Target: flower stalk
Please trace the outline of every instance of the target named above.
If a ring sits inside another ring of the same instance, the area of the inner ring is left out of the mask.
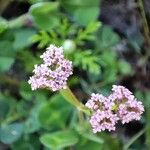
[[[91,113],[89,109],[79,101],[67,85],[67,88],[63,89],[60,90],[61,95],[64,97],[66,101],[67,101],[74,106],[80,111],[84,112],[85,114],[90,115]]]

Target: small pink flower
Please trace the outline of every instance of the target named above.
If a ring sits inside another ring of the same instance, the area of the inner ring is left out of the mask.
[[[65,59],[63,54],[63,50],[62,48],[58,48],[52,45],[49,46],[51,47],[47,48],[47,50],[42,56],[41,54],[41,58],[43,58],[44,64],[39,65],[35,65],[34,71],[33,69],[34,75],[29,79],[28,83],[32,85],[31,86],[32,90],[35,90],[39,88],[48,88],[52,90],[52,91],[56,91],[62,89],[62,88],[66,88],[67,84],[68,77],[72,74],[72,62],[68,60]]]
[[[144,108],[141,102],[135,101],[137,100],[133,100],[131,101],[125,102],[124,104],[120,104],[118,111],[118,116],[123,124],[126,123],[127,123],[133,120],[140,120],[141,118],[141,114],[143,113],[144,109]]]
[[[119,119],[115,113],[114,115],[111,111],[105,110],[107,111],[96,110],[98,111],[94,112],[92,116],[91,115],[90,123],[93,129],[93,131],[94,133],[99,132],[106,130],[110,131],[115,130],[115,127],[116,123],[118,120]]]
[[[118,116],[120,119],[120,120],[123,124],[126,123],[127,123],[133,120],[140,120],[141,116],[141,115],[144,111],[144,106],[143,108],[142,102],[138,102],[136,98],[134,96],[132,92],[131,92],[126,88],[122,86],[119,86],[113,85],[112,91],[114,92],[109,96],[109,100],[110,98],[117,106],[118,107],[116,112]]]
[[[126,88],[122,86],[119,86],[113,85],[112,92],[113,93],[109,95],[111,96],[106,97],[101,94],[91,94],[91,98],[89,99],[85,105],[90,109],[92,110],[92,115],[90,119],[90,123],[93,129],[93,131],[94,133],[103,131],[107,129],[108,131],[115,130],[115,126],[118,121],[120,120],[122,124],[127,123],[133,120],[140,120],[141,116],[141,115],[144,111],[144,106],[143,108],[142,102],[138,102],[137,100],[131,92]]]
[[[60,62],[64,59],[63,48],[61,47],[56,47],[56,46],[51,44],[43,54],[43,55],[40,56],[40,58],[42,58],[45,64],[52,65],[58,63],[56,62]]]
[[[93,93],[92,92],[91,97],[87,102],[85,105],[90,109],[94,111],[99,110],[97,109],[102,110],[107,110],[111,109],[114,104],[113,102],[109,101],[109,99],[101,94],[97,94]]]

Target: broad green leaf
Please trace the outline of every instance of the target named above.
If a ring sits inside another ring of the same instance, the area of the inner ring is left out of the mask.
[[[7,57],[0,56],[0,72],[4,72],[9,70],[13,64],[15,60],[13,59],[15,58]]]
[[[81,25],[85,25],[85,26],[89,23],[97,20],[97,18],[99,14],[99,7],[93,7],[85,8],[87,7],[83,8],[79,8],[75,11],[73,15],[74,15],[75,20],[81,24]]]
[[[44,102],[42,104],[42,100],[41,102],[37,103],[36,104],[32,109],[28,118],[25,122],[25,133],[32,133],[39,130],[41,126],[39,120],[38,116],[41,108],[43,106]]]
[[[31,6],[30,11],[32,14],[32,15],[45,14],[52,12],[57,10],[59,6],[59,3],[57,2],[41,2],[37,3]]]
[[[54,27],[58,25],[59,23],[59,17],[57,12],[59,5],[59,3],[57,2],[40,2],[38,3],[37,3],[31,6],[29,11],[34,21],[37,26],[38,27],[45,30],[49,30]]]
[[[6,144],[10,144],[14,142],[19,139],[22,134],[23,130],[23,124],[19,123],[11,123],[13,124],[6,125],[2,125],[0,128],[0,141]]]
[[[48,129],[59,128],[64,128],[67,120],[69,116],[72,109],[72,106],[64,100],[64,99],[61,95],[57,94],[53,96],[50,100],[50,102],[48,102],[42,107],[40,112],[39,115],[39,119],[40,123],[42,126],[43,127]],[[62,116],[63,114],[63,118]]]
[[[51,149],[59,149],[74,145],[75,144],[78,142],[78,137],[77,133],[72,130],[67,130],[65,131],[60,131],[52,133],[42,135],[40,138],[41,143],[47,147]]]
[[[35,30],[26,28],[21,28],[23,29],[19,29],[15,30],[14,35],[14,41],[13,46],[15,50],[21,50],[27,47],[32,43],[31,38],[35,33]]]
[[[12,113],[14,112],[16,105],[16,103],[15,98],[14,100],[11,96],[7,95],[7,96],[0,94],[0,119],[2,119],[2,121],[8,120],[7,119],[7,117],[12,117]]]
[[[100,1],[101,0],[93,0],[95,1],[89,0],[61,0],[61,3],[65,5],[80,6],[81,7],[82,6],[86,6],[84,7],[89,6],[95,6],[99,5]],[[65,6],[67,7],[69,6]]]
[[[63,7],[73,16],[74,20],[78,22],[78,23],[82,25],[86,25],[91,22],[96,20],[99,14],[99,8],[100,10],[99,4],[100,4],[99,0],[94,0],[96,1],[90,0],[62,0],[61,2]]]
[[[0,56],[13,57],[14,57],[16,53],[13,48],[13,42],[8,40],[1,40],[0,43]]]

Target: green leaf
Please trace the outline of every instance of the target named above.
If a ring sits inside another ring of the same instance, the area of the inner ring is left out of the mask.
[[[36,104],[32,109],[28,118],[25,122],[25,133],[32,133],[39,130],[41,126],[39,121],[39,117],[38,116],[41,109],[44,104],[44,102],[40,101],[42,102],[37,102]]]
[[[13,42],[8,40],[1,40],[0,43],[0,56],[13,57],[14,57],[16,52],[14,51],[13,46]],[[8,39],[6,36],[5,39]]]
[[[15,52],[13,48],[12,43],[11,41],[2,40],[1,42],[0,40],[0,72],[4,72],[9,70],[14,62],[15,61],[14,56],[15,58]]]
[[[43,31],[38,32],[40,33],[33,36],[32,37],[32,41],[33,43],[38,42],[39,43],[38,46],[40,48],[42,48],[50,44],[51,42],[51,38],[49,34],[45,31],[41,30]]]
[[[107,26],[103,26],[103,28],[102,26],[98,32],[97,37],[97,46],[101,49],[111,48],[116,45],[119,41],[120,40],[118,35],[109,27]]]
[[[4,122],[9,118],[7,117],[12,118],[12,113],[14,116],[13,112],[14,113],[16,105],[16,103],[15,98],[14,100],[11,96],[7,95],[7,96],[0,94],[0,119],[2,119],[2,123],[4,120]]]
[[[0,72],[4,72],[9,70],[14,62],[15,61],[14,58],[8,57],[6,57],[0,56]]]
[[[6,144],[10,144],[14,142],[19,139],[22,134],[23,130],[23,124],[19,123],[14,123],[12,124],[6,125],[2,125],[0,128],[0,141]]]
[[[79,52],[74,54],[74,58],[73,63],[74,61],[75,66],[81,66],[83,70],[88,71],[93,74],[99,74],[100,72],[100,67],[98,63],[99,59],[95,54],[94,56],[90,50],[86,50],[86,51]]]
[[[42,14],[46,14],[54,11],[54,12],[58,9],[59,5],[59,3],[57,2],[40,2],[38,3],[37,3],[31,6],[30,11],[32,14],[33,15],[37,15],[40,14],[38,15]]]
[[[86,7],[84,8],[80,8],[76,9],[73,15],[74,15],[75,20],[81,24],[81,25],[85,25],[85,26],[89,23],[97,20],[97,18],[99,14],[99,7]]]
[[[58,25],[59,23],[59,18],[57,10],[58,10],[59,4],[58,2],[41,2],[37,3],[31,6],[29,12],[32,17],[34,21],[37,26],[38,27],[45,30],[49,30],[54,27]]]
[[[128,62],[121,60],[120,62],[119,60],[119,64],[118,62],[120,72],[124,75],[129,75],[133,74],[133,69],[132,69],[130,64]]]
[[[75,144],[78,142],[78,137],[76,133],[72,130],[68,130],[64,131],[60,131],[48,134],[45,134],[40,137],[40,140],[42,144],[49,148],[53,149],[57,150],[55,149],[59,149],[74,145]]]
[[[21,82],[20,87],[20,94],[22,97],[23,98],[26,100],[31,100],[33,96],[33,91],[32,93],[30,85],[26,82]]]
[[[14,41],[13,46],[15,50],[20,50],[29,46],[32,42],[30,38],[32,37],[30,36],[32,36],[36,33],[35,30],[26,28],[22,29],[24,28],[15,30],[14,35]]]
[[[32,133],[39,130],[40,128],[40,124],[38,118],[38,111],[34,108],[33,107],[31,114],[31,115],[25,122],[25,133]]]
[[[64,0],[62,1],[61,2],[63,7],[73,16],[74,20],[78,22],[79,24],[84,25],[85,25],[93,21],[97,21],[96,20],[99,14],[99,8],[100,10],[99,3],[100,3],[99,0],[93,0],[95,1],[91,0]]]
[[[93,41],[96,37],[94,33],[96,32],[101,25],[101,23],[99,22],[90,22],[83,31],[83,29],[81,29],[79,30],[75,39],[75,41],[78,45],[82,45],[85,41],[90,40],[88,41]]]
[[[48,129],[59,128],[64,128],[67,120],[69,116],[72,109],[72,106],[64,100],[64,99],[61,95],[57,94],[55,95],[50,99],[51,101],[46,103],[41,109],[40,113],[39,114],[39,119],[40,123],[42,126],[43,127]],[[62,116],[63,113],[63,118]]]

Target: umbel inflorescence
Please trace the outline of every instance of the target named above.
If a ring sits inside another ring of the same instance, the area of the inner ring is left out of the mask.
[[[56,91],[65,88],[67,84],[67,80],[68,78],[72,73],[72,62],[64,58],[63,49],[62,47],[57,47],[53,45],[50,45],[47,49],[47,51],[43,53],[44,54],[39,57],[43,59],[43,64],[37,65],[35,65],[34,70],[33,69],[34,75],[29,79],[28,83],[32,85],[31,86],[32,90],[35,90],[39,88],[47,88],[53,90],[51,91]]]
[[[144,108],[142,104],[142,102],[137,101],[137,100],[131,92],[126,88],[122,86],[118,86],[114,85],[113,84],[112,93],[110,96],[106,97],[100,94],[92,94],[91,97],[86,104],[87,107],[92,110],[92,115],[90,119],[90,123],[93,129],[93,131],[94,133],[103,131],[107,129],[108,131],[115,130],[115,126],[118,121],[121,121],[122,124],[127,123],[133,120],[140,120],[142,114],[144,110]]]

